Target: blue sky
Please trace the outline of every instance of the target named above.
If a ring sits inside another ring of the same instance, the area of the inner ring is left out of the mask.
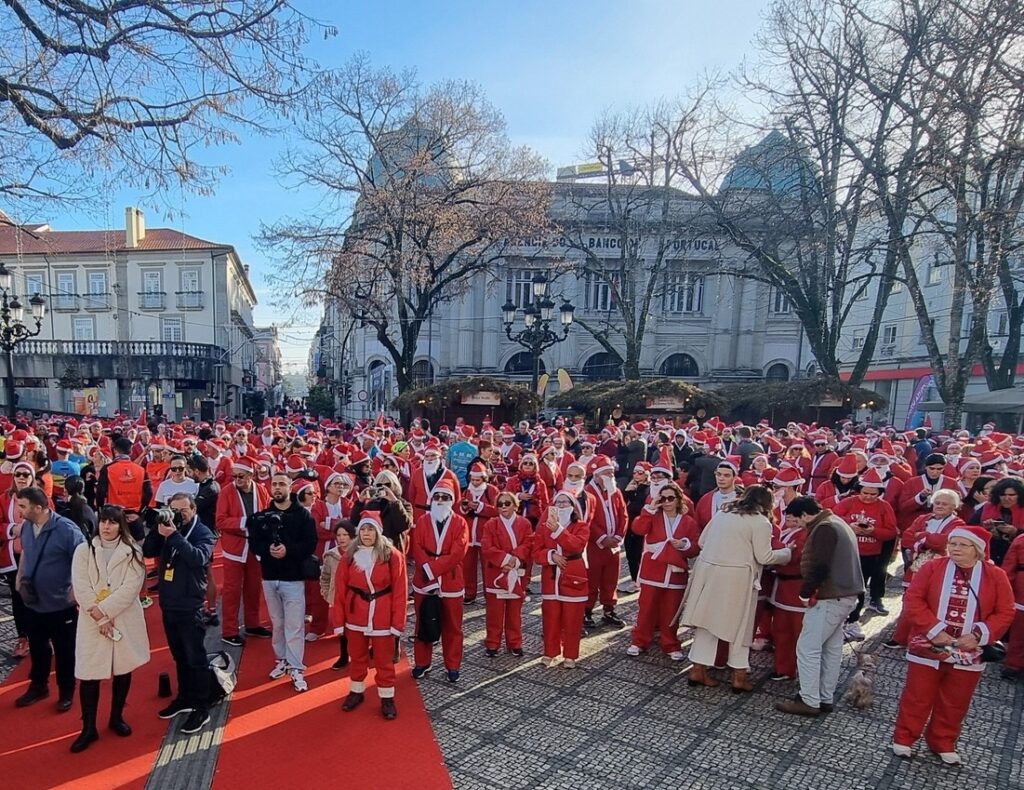
[[[604,111],[679,95],[706,70],[730,70],[749,54],[768,0],[650,0],[571,2],[524,0],[514,3],[456,0],[440,3],[381,1],[371,3],[297,0],[302,9],[339,27],[338,37],[311,42],[309,53],[327,68],[343,64],[354,52],[367,51],[376,65],[416,69],[424,84],[446,79],[468,79],[481,83],[492,103],[504,112],[512,141],[534,147],[556,167],[580,161],[589,126]],[[257,309],[257,322],[284,324],[282,348],[286,363],[303,363],[315,325],[307,311],[301,319],[272,307],[263,274],[274,264],[252,241],[261,221],[272,222],[295,211],[310,197],[285,191],[271,173],[271,161],[288,139],[285,132],[273,138],[246,138],[239,144],[204,153],[204,161],[226,164],[230,169],[212,197],[164,196],[164,202],[176,215],[171,221],[157,209],[147,208],[147,225],[175,227],[196,236],[233,244],[251,268],[254,285],[262,303]],[[91,211],[48,217],[57,230],[121,225],[125,206],[137,203],[138,195],[124,191]]]

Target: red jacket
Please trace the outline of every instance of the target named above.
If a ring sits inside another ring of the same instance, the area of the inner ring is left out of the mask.
[[[917,475],[904,482],[895,506],[898,525],[901,531],[910,526],[918,516],[929,513],[930,509],[927,500],[931,493],[940,489],[947,489],[958,491],[957,481],[953,478],[943,475],[939,478],[936,485],[927,484],[924,475]]]
[[[698,543],[699,531],[696,521],[688,514],[683,515],[670,534],[669,526],[663,512],[652,513],[645,508],[630,526],[632,532],[645,538],[637,581],[642,585],[672,589],[685,589],[688,582],[688,559],[697,556],[700,550]],[[682,549],[677,549],[670,543],[670,539],[689,541]]]
[[[484,582],[486,592],[504,599],[525,597],[525,583],[529,581],[524,576],[514,572],[510,574],[502,570],[502,566],[509,564],[514,559],[518,564],[516,570],[522,569],[530,560],[534,543],[533,528],[529,521],[523,516],[515,516],[510,525],[506,525],[499,515],[489,519],[483,524],[481,532],[481,549],[484,560]]]
[[[870,535],[857,535],[860,556],[876,556],[880,554],[884,542],[895,539],[898,535],[895,513],[889,503],[879,499],[869,503],[862,502],[858,496],[852,496],[843,500],[836,505],[833,512],[852,526],[873,527],[875,531]]]
[[[249,553],[248,534],[245,509],[241,498],[241,494],[232,483],[218,495],[216,514],[217,527],[221,535],[223,556],[226,561],[246,562]],[[269,505],[270,499],[261,487],[254,482],[253,489],[256,498],[253,514],[263,510]]]
[[[701,497],[696,505],[695,514],[695,518],[699,528],[702,532],[707,525],[717,512],[715,505],[715,495],[719,493],[717,488],[708,492]],[[735,489],[735,498],[739,498],[740,492],[739,488]]]
[[[417,466],[411,469],[407,500],[413,505],[414,518],[430,510],[430,498],[434,489],[428,489],[426,477],[421,466]],[[449,468],[444,468],[435,485],[444,479],[450,480],[453,486],[454,496],[454,511],[457,515],[460,511],[460,503],[461,499],[460,486],[457,476]]]
[[[509,479],[504,490],[510,493],[515,493],[517,497],[524,493],[530,494],[533,498],[528,501],[521,500],[520,512],[535,525],[546,516],[549,500],[549,491],[545,483],[537,476],[525,477],[517,475]]]
[[[402,636],[406,624],[408,589],[405,557],[398,549],[392,548],[389,563],[375,562],[368,574],[344,555],[336,568],[335,599],[331,611],[333,624],[336,633],[343,633],[346,628],[370,636]],[[370,600],[366,599],[386,590],[384,594]]]
[[[590,515],[590,546],[597,549],[610,550],[620,546],[627,530],[628,518],[625,501],[622,492],[617,489],[610,495],[593,482],[588,485],[588,491],[594,498]],[[619,538],[610,542],[609,538]]]
[[[318,545],[316,551],[316,556],[322,559],[324,551],[335,544],[335,533],[338,523],[343,519],[351,518],[352,506],[351,501],[345,498],[340,498],[338,504],[340,508],[340,516],[331,517],[326,499],[315,499],[310,512],[315,524],[318,538]]]
[[[411,552],[415,566],[412,585],[415,592],[423,594],[438,592],[443,597],[462,598],[465,593],[463,562],[468,546],[469,528],[465,519],[454,510],[439,536],[429,512],[419,516],[412,531]]]
[[[1003,560],[1002,567],[1010,582],[1014,593],[1015,609],[1024,613],[1024,533],[1016,538],[1011,544]]]
[[[771,589],[768,599],[776,608],[786,611],[803,613],[808,605],[800,600],[800,592],[802,584],[801,569],[802,552],[808,532],[801,527],[784,527],[779,534],[780,545],[791,547],[791,558],[787,564],[769,568],[773,577],[770,581]]]
[[[813,455],[809,463],[809,476],[806,489],[809,494],[814,495],[820,485],[830,480],[832,470],[839,460],[838,454],[830,450],[828,452]]]
[[[463,491],[462,506],[461,512],[468,521],[470,530],[469,541],[469,546],[481,546],[481,533],[484,523],[497,515],[496,500],[498,493],[497,487],[491,484],[486,484],[478,497],[469,486]]]
[[[541,566],[542,598],[546,600],[585,603],[588,598],[588,571],[585,553],[590,533],[588,521],[577,520],[564,527],[559,527],[554,533],[547,527],[545,519],[537,528],[534,541],[534,560]],[[553,559],[556,553],[569,558],[565,570],[558,568]]]

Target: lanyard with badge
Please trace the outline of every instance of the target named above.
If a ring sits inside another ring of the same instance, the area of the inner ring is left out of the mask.
[[[174,562],[178,554],[177,550],[172,548],[164,568],[163,581],[168,583],[173,582],[174,574]],[[187,541],[198,520],[194,517],[188,531],[182,537]]]

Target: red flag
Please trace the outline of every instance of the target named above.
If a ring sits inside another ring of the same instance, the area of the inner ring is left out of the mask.
[[[385,423],[384,412],[382,408],[376,420],[375,427],[380,428],[385,428]]]

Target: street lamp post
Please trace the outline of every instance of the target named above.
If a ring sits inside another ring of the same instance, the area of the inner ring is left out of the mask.
[[[7,368],[6,384],[8,415],[13,422],[16,414],[13,356],[13,350],[22,341],[40,334],[46,307],[45,300],[37,293],[29,299],[31,318],[36,325],[33,330],[25,323],[25,308],[13,291],[13,275],[0,261],[0,346],[6,354]]]
[[[549,282],[544,272],[536,272],[532,281],[533,304],[523,310],[523,318],[524,328],[516,333],[512,331],[517,309],[514,303],[508,300],[502,308],[504,327],[508,338],[530,351],[532,358],[532,389],[535,393],[538,387],[540,357],[543,351],[567,339],[573,321],[575,308],[568,300],[564,300],[558,311],[562,331],[560,335],[551,328],[555,310],[555,303],[551,300],[548,292]]]

